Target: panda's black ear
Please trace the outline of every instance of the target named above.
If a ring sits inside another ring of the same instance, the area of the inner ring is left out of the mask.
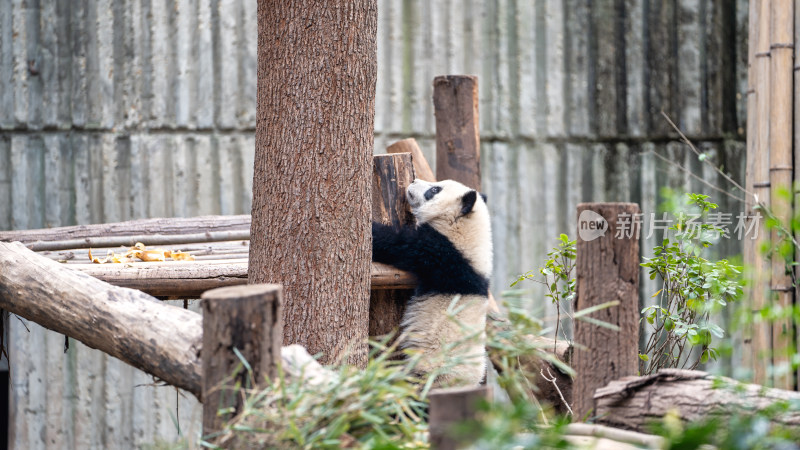
[[[477,195],[476,191],[472,190],[465,194],[462,198],[462,202],[461,215],[465,215],[471,212],[477,199]]]
[[[486,194],[482,193],[480,193],[481,196],[484,202],[488,204],[488,198]]]

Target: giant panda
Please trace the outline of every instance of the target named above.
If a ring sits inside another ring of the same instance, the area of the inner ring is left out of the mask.
[[[485,344],[485,330],[490,277],[492,272],[492,248],[490,218],[484,196],[456,181],[449,180],[432,183],[416,179],[407,189],[406,196],[416,223],[399,229],[373,222],[373,261],[391,265],[414,274],[418,282],[415,293],[406,306],[401,322],[401,348],[423,353],[414,371],[423,376],[443,368],[441,353],[443,347],[456,342],[465,342],[465,336],[477,335],[466,343],[448,351],[446,356],[461,359],[456,365],[448,364],[448,371],[437,376],[433,386],[477,385],[483,380],[486,371]],[[448,317],[448,309],[457,295],[458,299],[456,321]]]

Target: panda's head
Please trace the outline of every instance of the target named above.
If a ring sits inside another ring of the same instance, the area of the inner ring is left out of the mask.
[[[456,181],[448,180],[432,183],[417,179],[407,188],[407,199],[418,224],[430,223],[434,225],[451,225],[462,220],[467,220],[475,216],[488,215],[484,195]]]
[[[476,271],[487,278],[491,278],[492,268],[492,244],[490,219],[485,197],[481,194],[458,182],[449,180],[432,183],[416,179],[407,189],[407,198],[418,225],[428,224],[447,238],[470,263]]]

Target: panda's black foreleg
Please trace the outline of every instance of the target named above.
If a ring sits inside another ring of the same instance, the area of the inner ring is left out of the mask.
[[[372,225],[373,249],[372,259],[373,261],[391,265],[399,269],[407,271],[416,272],[417,265],[414,248],[416,245],[414,235],[414,229],[410,227],[404,227],[398,230],[391,226],[373,222]]]

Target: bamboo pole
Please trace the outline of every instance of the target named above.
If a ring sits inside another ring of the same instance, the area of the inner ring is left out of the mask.
[[[750,14],[750,29],[751,49],[749,78],[752,85],[752,99],[748,105],[748,140],[747,151],[749,173],[748,184],[750,191],[755,196],[749,206],[748,215],[752,216],[757,212],[753,209],[758,203],[770,205],[769,154],[769,108],[770,84],[769,69],[770,65],[769,38],[770,0],[751,1]],[[760,249],[763,244],[768,243],[769,236],[763,219],[756,224],[756,239],[746,238],[744,242],[745,260],[752,269],[753,281],[749,292],[750,308],[755,314],[764,308],[768,301],[769,285],[768,268]],[[749,348],[744,351],[745,364],[752,370],[754,383],[764,384],[767,380],[766,368],[770,365],[771,329],[764,323],[754,323],[749,330],[750,336]]]
[[[105,236],[125,236],[145,234],[180,235],[218,231],[249,230],[251,222],[250,215],[241,215],[229,216],[216,215],[212,216],[201,216],[186,218],[177,217],[140,219],[120,222],[25,230],[7,231],[0,231],[0,241],[19,241],[26,244],[38,241],[60,241],[90,237],[94,238]]]
[[[800,8],[794,7],[794,14],[795,25],[794,30],[794,65],[793,69],[794,77],[794,93],[793,97],[794,105],[794,140],[793,144],[794,150],[794,161],[800,161],[800,43]],[[795,323],[795,340],[796,349],[800,349],[800,323]],[[793,175],[795,184],[800,186],[800,170],[795,170]],[[799,207],[800,203],[800,193],[793,198],[795,207]],[[800,261],[800,248],[795,250],[795,261]],[[800,391],[800,367],[796,373],[798,388]],[[796,233],[795,238],[800,240],[800,233]],[[795,276],[799,275],[797,267],[795,267]],[[794,302],[798,302],[797,295]]]
[[[792,174],[792,85],[793,33],[794,7],[793,0],[771,0],[770,45],[770,89],[769,140],[769,162],[770,196],[772,213],[779,219],[782,224],[788,225],[792,216],[791,194]],[[776,300],[775,305],[785,310],[792,307],[794,290],[791,279],[787,273],[785,259],[780,255],[773,255],[771,266],[771,282],[772,298]],[[790,365],[790,356],[793,346],[793,332],[791,320],[787,318],[772,323],[772,365],[777,368]],[[780,375],[775,375],[773,382],[775,387],[783,389],[794,389],[794,379],[790,371]],[[773,245],[777,244],[780,238],[778,231],[773,229],[772,236]]]
[[[133,246],[139,241],[148,246],[163,245],[177,245],[204,242],[213,242],[242,240],[249,239],[250,235],[249,229],[244,230],[218,231],[210,231],[188,234],[172,235],[150,234],[141,234],[114,236],[87,237],[57,241],[38,241],[27,244],[27,247],[34,251],[54,251],[70,249],[127,246]]]
[[[756,70],[755,57],[758,34],[758,4],[754,1],[749,1],[748,48],[748,72],[746,149],[745,186],[747,192],[754,193],[754,170],[756,155],[758,122],[756,89],[758,74]],[[753,327],[746,327],[742,332],[742,352],[741,357],[743,365],[749,369],[754,371],[755,361],[755,347],[753,341]],[[745,239],[743,243],[743,257],[746,264],[752,265],[757,256],[757,249],[753,240]],[[755,198],[750,195],[745,195],[745,213],[749,216],[754,215]],[[752,302],[754,289],[752,285],[747,287],[746,300]],[[754,305],[748,305],[752,310]]]

